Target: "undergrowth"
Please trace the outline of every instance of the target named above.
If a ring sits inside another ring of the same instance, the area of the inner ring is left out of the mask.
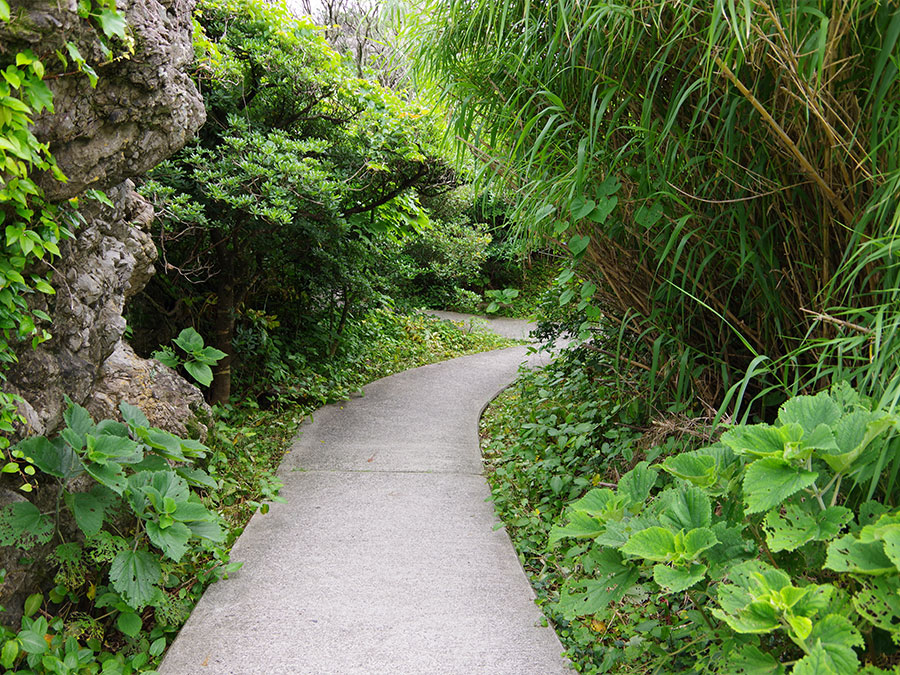
[[[368,382],[402,370],[476,352],[510,346],[516,342],[483,332],[466,332],[436,318],[378,310],[355,328],[357,349],[318,371],[288,372],[287,380],[315,384],[302,399],[284,397],[263,411],[255,397],[214,409],[206,445],[152,428],[139,410],[123,403],[122,412],[127,424],[105,419],[95,424],[84,409],[71,403],[62,435],[56,438],[32,437],[14,449],[35,469],[36,501],[17,502],[0,516],[0,544],[17,546],[27,553],[36,546],[51,547],[52,583],[34,590],[25,603],[21,630],[0,629],[0,673],[131,673],[152,671],[207,585],[241,566],[228,560],[231,546],[256,510],[266,513],[282,485],[274,473],[305,415],[324,403],[343,399]]]
[[[889,459],[897,453],[900,416],[841,381],[819,394],[790,397],[770,422],[742,423],[715,430],[698,423],[647,424],[649,412],[603,385],[597,370],[585,367],[583,352],[571,352],[542,371],[524,373],[517,384],[496,400],[482,421],[483,446],[494,502],[510,533],[543,607],[579,672],[840,675],[893,672],[900,666],[900,515]]]

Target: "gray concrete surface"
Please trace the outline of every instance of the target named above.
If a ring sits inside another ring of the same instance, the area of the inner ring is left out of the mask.
[[[515,347],[418,368],[369,384],[360,398],[320,409],[303,429],[280,467],[287,504],[275,504],[267,515],[255,515],[233,549],[232,560],[245,561],[241,571],[209,588],[166,656],[160,672],[166,675],[220,674],[375,675],[555,675],[571,672],[554,631],[544,626],[530,586],[505,530],[498,528],[483,474],[476,426],[483,406],[514,378],[519,364],[528,357],[526,347]]]
[[[536,326],[524,320],[497,316],[478,316],[456,312],[440,310],[421,310],[425,313],[458,323],[460,323],[469,328],[483,326],[502,336],[517,339],[529,339],[529,334]]]

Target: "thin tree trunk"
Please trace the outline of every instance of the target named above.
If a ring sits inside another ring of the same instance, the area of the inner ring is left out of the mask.
[[[234,249],[229,247],[227,239],[216,232],[213,237],[219,272],[217,288],[217,298],[214,328],[214,346],[226,354],[214,367],[214,375],[209,394],[209,402],[212,404],[229,402],[231,391],[231,368],[234,356],[234,352],[232,343],[235,323],[235,272]]]

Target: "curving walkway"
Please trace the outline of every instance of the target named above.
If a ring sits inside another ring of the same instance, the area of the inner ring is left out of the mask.
[[[518,365],[528,356],[525,346],[465,357],[400,373],[367,385],[364,397],[316,411],[314,422],[306,424],[280,468],[286,504],[275,504],[267,515],[255,515],[233,549],[232,560],[245,561],[241,571],[209,588],[167,654],[160,672],[169,675],[217,674],[363,675],[449,674],[460,675],[555,675],[570,672],[553,629],[541,626],[542,617],[508,536],[497,525],[482,468],[477,432],[478,417],[486,403],[515,377]]]

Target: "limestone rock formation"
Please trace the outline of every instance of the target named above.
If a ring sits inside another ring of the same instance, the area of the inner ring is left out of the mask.
[[[105,362],[119,346],[126,327],[122,312],[126,299],[143,288],[152,273],[156,250],[145,229],[153,217],[152,207],[135,193],[129,178],[141,174],[182,146],[206,119],[202,99],[186,72],[193,58],[191,0],[128,0],[120,5],[134,40],[134,53],[97,68],[100,78],[95,89],[81,73],[48,80],[54,94],[55,114],[42,116],[36,123],[35,134],[49,145],[69,182],[44,181],[46,194],[59,201],[76,195],[88,187],[104,188],[115,207],[87,201],[80,211],[87,221],[74,240],[66,242],[54,276],[57,295],[38,300],[53,318],[53,339],[33,350],[25,344],[18,352],[19,363],[11,370],[6,388],[25,398],[22,408],[31,433],[49,434],[61,425],[64,394],[83,405],[91,400]],[[33,49],[36,53],[51,54],[71,40],[90,62],[103,62],[97,37],[90,25],[78,17],[75,0],[22,0],[11,2],[13,21],[0,25],[0,45],[9,50]],[[94,408],[99,411],[130,396],[130,383],[118,363],[115,378],[106,377]],[[157,382],[156,400],[183,397],[187,384],[172,378]],[[167,417],[161,426],[183,432],[184,421]],[[160,366],[139,365],[135,356],[131,361],[141,371]],[[125,390],[111,391],[113,381]],[[195,402],[200,395],[194,390],[190,396]]]
[[[186,73],[193,57],[191,12],[194,0],[118,0],[118,9],[123,12],[134,40],[134,54],[96,67],[101,80],[92,89],[86,76],[75,73],[46,80],[54,92],[55,114],[36,119],[35,134],[49,145],[69,182],[42,181],[49,198],[59,201],[81,194],[86,188],[104,189],[114,206],[84,200],[80,212],[86,220],[74,239],[64,242],[61,258],[54,263],[53,282],[57,294],[34,299],[35,306],[51,314],[53,338],[32,350],[29,342],[17,350],[18,362],[9,372],[4,388],[23,397],[22,411],[28,421],[25,433],[50,434],[61,426],[65,395],[89,407],[96,416],[110,416],[122,399],[143,407],[153,424],[180,434],[202,435],[206,430],[187,419],[203,404],[199,391],[157,362],[139,359],[122,340],[126,327],[122,312],[126,299],[141,290],[152,274],[157,251],[145,228],[154,216],[151,206],[136,193],[131,180],[183,146],[200,127],[205,117],[202,98]],[[54,52],[71,40],[91,64],[104,61],[93,29],[77,15],[77,0],[10,0],[12,21],[0,24],[0,54],[32,49],[50,64]],[[23,594],[40,582],[40,559],[46,551],[32,550],[22,562],[22,551],[0,547],[0,566],[8,572],[0,591],[0,623],[13,627],[20,619]],[[0,485],[0,505],[23,498]],[[45,497],[39,489],[32,498],[38,503]]]

